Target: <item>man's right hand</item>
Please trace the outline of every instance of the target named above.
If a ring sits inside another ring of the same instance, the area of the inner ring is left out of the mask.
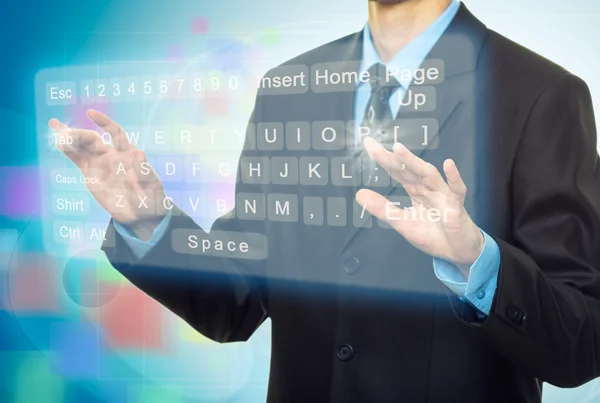
[[[131,144],[122,128],[107,116],[95,110],[88,110],[87,115],[103,132],[110,134],[111,144],[107,144],[96,131],[70,128],[56,119],[51,119],[48,125],[66,141],[57,142],[57,148],[61,151],[77,166],[85,178],[99,178],[99,183],[86,183],[87,188],[101,206],[111,215],[114,220],[131,228],[140,239],[147,240],[151,238],[154,230],[162,220],[167,211],[164,204],[165,194],[162,184],[156,173],[147,162],[145,153]]]

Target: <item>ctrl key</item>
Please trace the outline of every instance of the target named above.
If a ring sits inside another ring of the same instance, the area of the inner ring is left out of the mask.
[[[58,243],[76,243],[81,244],[85,243],[87,246],[104,245],[108,247],[114,247],[116,242],[114,226],[109,227],[107,223],[94,222],[59,221],[55,221],[53,225],[53,233],[54,241]]]
[[[84,228],[83,223],[79,222],[65,221],[56,221],[53,225],[53,233],[55,241],[61,243],[68,243],[82,241],[84,238]]]

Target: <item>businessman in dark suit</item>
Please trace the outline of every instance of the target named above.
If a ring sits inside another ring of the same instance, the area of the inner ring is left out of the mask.
[[[208,234],[180,209],[166,202],[161,182],[143,173],[144,153],[127,143],[122,130],[106,116],[91,110],[89,116],[102,130],[112,134],[114,147],[102,143],[95,132],[68,128],[54,119],[49,123],[57,132],[77,138],[78,147],[62,149],[84,173],[91,168],[104,170],[103,187],[89,187],[99,203],[111,213],[117,233],[116,245],[102,247],[114,266],[134,284],[173,311],[205,336],[220,342],[246,341],[268,316],[272,321],[272,352],[268,402],[541,402],[542,382],[573,388],[600,375],[600,170],[596,148],[596,128],[587,84],[562,68],[486,28],[460,3],[447,0],[384,0],[369,2],[369,22],[365,29],[308,52],[267,73],[269,79],[307,66],[307,89],[281,95],[260,88],[240,162],[236,210],[220,219]],[[250,175],[258,162],[273,161],[274,156],[297,162],[300,185],[286,184]],[[191,239],[213,243],[225,236],[238,248],[241,234],[255,237],[245,245],[254,252],[246,257],[199,253]],[[434,73],[427,77],[435,107],[425,104],[417,111],[417,94],[427,92],[416,77],[397,74],[400,67],[443,66],[443,80]],[[311,212],[300,223],[284,221],[269,209],[271,195],[290,194],[291,205]],[[336,70],[367,78],[339,89],[316,86],[317,75]],[[302,172],[304,158],[327,158],[328,179],[314,187]],[[431,137],[425,141],[408,125],[398,134],[394,128],[406,122],[431,122]],[[280,148],[264,141],[274,121],[288,129]],[[249,195],[262,201],[264,218],[244,216]],[[344,145],[323,136],[322,121],[344,133]],[[312,123],[309,147],[288,133],[301,133],[300,121]],[[338,213],[313,226],[318,211],[347,211],[342,222]],[[125,179],[115,179],[114,160],[127,161]],[[146,198],[153,201],[142,213],[136,200]],[[394,200],[409,200],[413,208],[404,209]],[[327,209],[313,208],[314,199],[323,201]],[[126,193],[131,203],[114,202]],[[343,198],[347,210],[335,210]]]

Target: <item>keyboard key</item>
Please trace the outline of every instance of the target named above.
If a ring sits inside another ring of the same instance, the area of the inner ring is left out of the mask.
[[[301,157],[299,162],[300,176],[300,183],[303,185],[327,185],[328,181],[328,159],[324,157]]]
[[[242,182],[248,184],[268,184],[270,179],[270,161],[268,157],[242,157],[241,159],[240,166]]]
[[[346,146],[346,136],[345,132],[346,124],[342,121],[317,121],[312,123],[311,133],[312,131],[312,148],[315,150],[343,150]]]
[[[378,165],[376,165],[372,171],[366,169],[362,171],[363,177],[363,183],[365,186],[376,187],[389,187],[391,178],[384,168]]]
[[[323,198],[319,197],[307,196],[303,198],[303,220],[306,225],[323,225],[324,219],[324,213]]]
[[[293,194],[269,194],[267,199],[268,203],[268,217],[271,221],[298,222],[298,212],[299,208],[297,195]]]
[[[172,134],[169,126],[154,126],[145,128],[145,137],[144,141],[145,143],[146,151],[150,154],[162,153],[171,151],[171,142]]]
[[[231,211],[235,209],[235,201],[231,198],[227,196],[223,196],[223,193],[219,192],[209,192],[206,197],[207,205],[207,217],[220,217],[226,214],[235,214]],[[231,218],[230,216],[227,217]]]
[[[109,99],[111,103],[119,103],[124,102],[126,96],[125,93],[123,79],[121,78],[111,78],[109,81],[109,87],[107,90],[109,94]]]
[[[89,214],[92,200],[89,193],[85,192],[57,192],[52,194],[52,212],[56,215],[79,216],[85,216]]]
[[[165,209],[170,210],[172,215],[179,215],[179,209],[175,209],[174,206],[182,206],[182,196],[180,191],[165,190],[166,196],[160,195],[161,194],[156,195],[155,203],[158,205],[162,205]]]
[[[236,197],[236,212],[238,218],[248,220],[265,220],[266,216],[266,208],[265,195],[258,193],[239,193]]]
[[[152,215],[156,214],[157,210],[156,205],[156,199],[157,197],[155,192],[151,190],[145,190],[144,195],[140,195],[132,193],[130,193],[130,204],[133,209],[139,214],[144,215]]]
[[[346,144],[349,149],[354,149],[357,147],[362,147],[363,140],[370,135],[370,127],[362,127],[360,121],[351,120],[346,123]]]
[[[144,130],[143,126],[129,125],[123,127],[124,132],[127,139],[127,143],[132,145],[140,150],[145,150],[145,141]]]
[[[364,207],[359,204],[354,200],[353,205],[353,225],[356,227],[372,227],[373,218],[371,214],[367,211],[365,207]]]
[[[206,216],[208,209],[208,204],[207,197],[206,193],[202,192],[198,192],[184,191],[181,195],[181,204],[179,205],[183,211],[187,213],[190,217],[195,218],[203,218]]]
[[[286,148],[289,150],[310,150],[310,122],[287,122],[285,131],[286,135]]]
[[[183,179],[183,162],[181,157],[177,156],[159,156],[157,159],[157,164],[154,168],[162,182],[166,183],[175,182],[181,182]]]
[[[83,236],[85,241],[92,243],[92,242],[105,243],[106,246],[110,247],[114,247],[116,243],[115,234],[115,230],[113,226],[107,227],[106,223],[84,223],[84,227]]]
[[[124,79],[124,87],[122,90],[125,94],[125,102],[136,102],[140,100],[142,92],[139,78],[136,76],[129,76]]]
[[[328,225],[333,226],[346,226],[346,199],[342,197],[327,197],[327,221]]]
[[[412,202],[409,196],[388,196],[387,199],[392,203],[397,203],[389,206],[394,207],[402,209],[405,209],[412,206]],[[387,215],[389,219],[394,220],[402,219],[404,213],[399,213],[387,212],[389,210],[386,210],[386,215]],[[388,229],[392,229],[391,225],[390,225],[385,221],[377,219],[378,225],[383,228]]]
[[[268,255],[268,242],[267,238],[264,234],[244,232],[218,231],[217,230],[207,233],[201,230],[187,229],[175,229],[172,234],[172,247],[175,252],[183,254],[192,254],[212,256],[227,258],[254,259],[259,260],[266,259]]]
[[[334,186],[358,186],[361,182],[361,178],[359,166],[361,160],[350,157],[333,157],[331,160],[331,181]]]
[[[257,148],[260,150],[282,150],[284,146],[284,132],[282,123],[259,123],[256,128],[257,142]]]
[[[278,185],[296,185],[298,182],[298,159],[294,157],[271,157],[271,183]]]
[[[239,141],[243,141],[243,150],[248,151],[252,151],[256,149],[256,142],[257,144],[256,135],[256,125],[252,123],[249,123],[246,128],[245,134],[243,131],[235,131]]]
[[[82,105],[93,104],[95,103],[95,80],[82,80],[80,83],[80,97]]]
[[[184,179],[186,183],[199,183],[203,181],[203,173],[207,168],[203,166],[203,164],[199,156],[187,156],[183,158],[183,165]]]
[[[109,103],[109,92],[110,94],[109,80],[105,79],[97,79],[94,84],[96,98],[95,96],[95,103]]]
[[[84,228],[84,223],[76,221],[53,221],[53,233],[54,241],[60,243],[69,243],[75,241],[81,241],[85,239]]]
[[[436,149],[439,145],[439,122],[433,118],[424,118],[422,119],[406,119],[398,120],[393,122],[393,141],[403,143],[409,150]]]

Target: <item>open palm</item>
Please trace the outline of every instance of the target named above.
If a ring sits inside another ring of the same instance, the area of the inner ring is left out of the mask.
[[[436,168],[416,156],[400,143],[395,144],[391,152],[375,140],[367,137],[364,144],[369,156],[385,169],[397,181],[402,184],[411,200],[412,206],[406,209],[393,203],[381,195],[369,189],[362,189],[355,194],[357,202],[376,217],[387,222],[410,243],[427,254],[461,265],[470,265],[477,259],[483,246],[483,236],[464,208],[464,203],[467,189],[453,160],[446,160],[443,167],[447,180],[447,184]]]
[[[122,128],[105,115],[95,110],[88,110],[88,117],[105,133],[110,134],[111,142],[106,142],[96,131],[70,128],[56,119],[51,119],[49,125],[62,139],[57,146],[78,168],[87,181],[86,186],[98,203],[117,221],[134,229],[138,226],[160,221],[166,212],[165,194],[159,178],[147,162],[145,153],[131,144]]]

